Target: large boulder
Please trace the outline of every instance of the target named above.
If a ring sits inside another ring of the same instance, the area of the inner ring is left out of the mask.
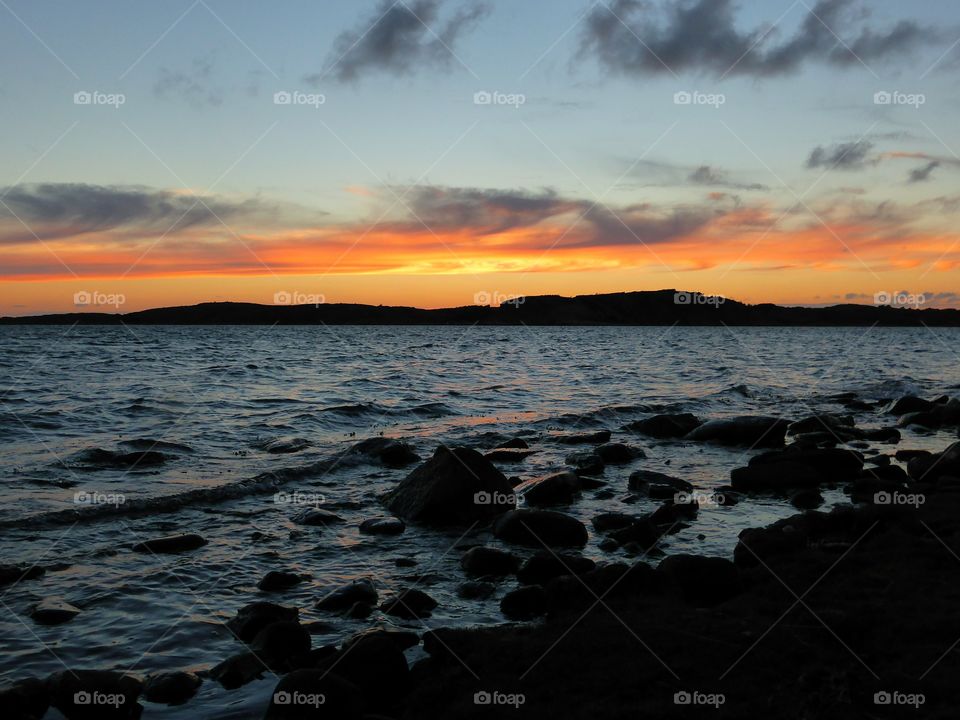
[[[687,440],[716,442],[722,444],[755,447],[778,447],[783,445],[789,421],[781,418],[761,416],[740,416],[733,418],[710,420],[696,428],[685,436]]]
[[[695,416],[688,413],[678,414],[660,414],[631,423],[627,426],[629,430],[656,438],[664,439],[669,438],[679,438],[686,435],[703,423]]]
[[[545,546],[583,547],[589,538],[586,528],[579,520],[564,514],[550,511],[529,509],[521,509],[509,512],[498,518],[494,524],[493,530],[496,537],[506,542],[538,548]]]
[[[474,450],[465,447],[451,448],[440,446],[431,459],[414,469],[386,498],[386,505],[392,513],[408,521],[436,526],[465,525],[490,520],[514,508],[516,503],[513,488],[505,476],[488,460]]]

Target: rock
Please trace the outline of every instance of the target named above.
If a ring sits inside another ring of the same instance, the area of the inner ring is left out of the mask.
[[[853,416],[841,416],[830,414],[819,414],[789,424],[786,431],[788,435],[795,435],[814,432],[827,432],[832,434],[845,435],[854,429],[855,424]]]
[[[183,534],[179,535],[169,536],[149,540],[135,544],[132,548],[134,552],[146,552],[158,554],[165,554],[176,553],[196,549],[205,545],[209,542],[198,534]]]
[[[877,442],[895,443],[901,441],[901,433],[895,428],[878,428],[876,429],[864,430],[860,432],[860,436],[865,440]]]
[[[9,585],[24,580],[34,579],[43,576],[46,572],[45,568],[35,565],[29,566],[25,564],[14,565],[12,564],[0,565],[0,586]]]
[[[325,526],[336,523],[343,522],[343,518],[335,513],[315,507],[307,507],[291,516],[291,521],[299,525],[312,526]]]
[[[786,431],[789,422],[781,418],[758,416],[742,416],[733,418],[710,420],[697,427],[685,436],[686,440],[701,441],[711,441],[727,445],[737,445],[753,447],[777,447],[783,445]]]
[[[539,551],[524,562],[517,573],[518,581],[524,585],[542,585],[554,578],[566,575],[580,575],[593,570],[596,566],[595,562],[582,556],[563,553],[554,554],[548,551]]]
[[[47,713],[49,706],[49,696],[46,682],[37,678],[25,678],[0,689],[0,707],[4,711],[4,716],[16,720],[41,720]]]
[[[56,625],[68,622],[81,613],[81,609],[60,599],[48,597],[35,605],[31,613],[31,618],[37,623],[43,625]]]
[[[310,632],[297,621],[280,621],[268,625],[259,632],[251,643],[251,647],[261,659],[265,661],[272,669],[291,669],[287,664],[289,660],[306,654],[310,651],[312,640]]]
[[[637,543],[644,551],[656,545],[662,533],[654,521],[650,518],[638,518],[628,525],[610,533],[610,537],[621,546],[631,543]]]
[[[275,688],[263,720],[307,720],[324,717],[339,720],[361,720],[367,705],[365,695],[357,685],[348,681],[329,669],[300,669],[292,672],[281,678]]]
[[[520,449],[527,449],[529,446],[527,442],[521,438],[516,437],[509,440],[498,445],[497,449],[507,448]]]
[[[143,698],[151,702],[169,705],[181,705],[193,697],[202,683],[202,679],[196,673],[185,671],[172,671],[153,674],[147,677],[143,689]]]
[[[395,535],[403,533],[406,527],[405,523],[401,520],[397,518],[385,517],[379,517],[375,518],[369,518],[362,521],[359,527],[359,531],[364,534],[379,535]]]
[[[599,431],[566,435],[556,437],[556,440],[561,443],[570,445],[575,444],[598,444],[608,442],[610,438],[611,434],[609,430],[601,430]]]
[[[377,437],[362,441],[351,447],[348,453],[355,455],[363,455],[376,460],[389,467],[403,467],[421,459],[409,444],[395,439]]]
[[[600,456],[603,462],[607,464],[621,464],[628,463],[637,458],[645,458],[646,456],[642,450],[636,448],[632,448],[622,443],[611,442],[600,445],[595,449],[595,453]]]
[[[508,592],[501,601],[500,606],[501,610],[506,617],[513,620],[526,620],[546,614],[548,607],[548,597],[544,588],[539,585],[529,585]]]
[[[519,560],[511,553],[494,548],[486,547],[474,547],[467,551],[461,558],[461,566],[468,574],[476,576],[501,576],[514,574],[519,566]]]
[[[378,594],[372,582],[368,579],[361,579],[335,589],[316,603],[316,609],[335,612],[347,610],[356,603],[363,602],[375,605],[378,601]]]
[[[273,454],[289,454],[298,452],[307,448],[313,444],[305,438],[292,437],[294,438],[279,438],[263,443],[260,447],[267,452]]]
[[[137,702],[142,689],[142,682],[139,678],[119,672],[100,670],[64,670],[50,676],[47,682],[50,704],[58,710],[69,720],[95,720],[132,719],[139,718],[143,708]]]
[[[545,477],[528,480],[517,487],[515,492],[523,497],[526,504],[534,506],[543,506],[563,504],[568,504],[574,501],[581,491],[582,485],[581,478],[574,473],[569,471],[552,474]]]
[[[270,592],[288,589],[302,582],[302,578],[298,574],[282,571],[269,571],[258,583],[257,587],[262,591]]]
[[[708,557],[686,554],[670,555],[657,566],[657,573],[662,574],[679,589],[685,600],[696,607],[709,607],[722,603],[740,592],[741,586],[738,568],[731,562],[721,557]]]
[[[663,583],[662,577],[642,560],[631,566],[621,563],[613,563],[599,566],[595,569],[578,577],[562,576],[549,581],[545,586],[549,601],[549,606],[551,615],[567,612],[581,614],[595,605],[598,597],[607,602],[616,598],[634,598],[638,595],[658,593]]]
[[[225,690],[231,690],[239,688],[259,678],[265,673],[271,670],[255,652],[244,652],[232,656],[219,663],[209,670],[209,677],[220,684]]]
[[[507,448],[499,448],[486,452],[483,457],[492,462],[519,462],[537,452],[535,450]]]
[[[493,583],[478,581],[469,581],[461,584],[457,590],[458,597],[467,600],[482,600],[490,597],[496,592],[496,587]]]
[[[860,474],[864,460],[860,453],[840,448],[820,448],[801,446],[795,444],[781,450],[773,451],[752,457],[747,468],[737,468],[731,474],[731,483],[735,490],[780,490],[803,487],[815,487],[823,483],[850,481]]]
[[[372,615],[376,607],[375,605],[367,602],[356,602],[345,612],[346,616],[352,619],[365,619]]]
[[[386,601],[380,607],[381,611],[387,614],[406,619],[420,619],[429,617],[438,604],[435,600],[424,592],[417,589],[407,589],[394,598]]]
[[[932,457],[933,453],[926,450],[902,449],[896,451],[895,456],[896,460],[903,462],[907,462],[916,457]]]
[[[696,416],[687,413],[679,414],[660,414],[631,423],[627,426],[629,430],[657,438],[663,439],[684,437],[702,423]]]
[[[817,487],[825,480],[815,469],[803,464],[792,462],[782,462],[736,468],[731,473],[731,485],[737,491],[745,492],[758,491],[781,491],[793,488]]]
[[[461,525],[487,521],[515,507],[515,498],[512,487],[504,475],[486,459],[472,449],[440,446],[431,459],[417,467],[386,498],[387,506],[392,513],[408,521],[437,526]]]
[[[588,535],[585,526],[574,518],[564,514],[545,510],[522,509],[509,512],[498,518],[493,527],[494,534],[497,538],[506,542],[535,547],[570,546],[581,547],[587,543]]]
[[[593,517],[591,522],[595,530],[602,533],[610,532],[628,527],[639,519],[637,516],[624,513],[614,512],[607,512]]]
[[[565,459],[566,464],[573,466],[577,474],[582,475],[592,475],[601,474],[604,469],[604,463],[602,458],[594,451],[579,451],[567,455]]]
[[[326,669],[354,684],[363,692],[369,706],[382,710],[387,710],[397,705],[408,689],[409,670],[404,653],[404,643],[389,636],[413,636],[414,644],[419,644],[419,637],[414,633],[389,632],[381,630],[357,635],[350,639],[349,645],[345,643],[341,651],[328,657],[318,665],[318,669]]]
[[[249,644],[263,628],[272,623],[280,621],[297,621],[299,614],[298,609],[284,606],[269,602],[260,601],[249,604],[238,610],[236,616],[226,623],[227,627],[243,642]]]
[[[913,396],[906,396],[896,400],[893,404],[887,411],[891,415],[901,416],[910,413],[920,412],[929,410],[934,407],[934,403],[925,399]]]
[[[790,495],[790,503],[795,507],[802,510],[808,510],[816,508],[823,504],[824,498],[816,488],[807,488],[796,491]]]
[[[96,448],[90,448],[74,455],[71,459],[74,463],[83,466],[122,468],[130,470],[161,465],[167,461],[167,456],[163,453],[151,450],[124,453]]]
[[[646,470],[636,470],[628,477],[628,489],[644,493],[649,497],[656,499],[670,499],[679,493],[689,493],[693,491],[693,485],[684,480],[658,472]]]
[[[399,649],[403,651],[416,646],[420,644],[420,636],[415,632],[404,630],[399,630],[389,627],[373,627],[359,632],[346,639],[342,644],[342,649],[346,650],[358,643],[374,637],[387,639]]]

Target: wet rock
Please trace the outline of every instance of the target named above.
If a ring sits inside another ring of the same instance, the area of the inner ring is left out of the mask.
[[[366,602],[356,602],[345,612],[346,616],[352,619],[365,619],[371,616],[376,608],[376,605]]]
[[[814,432],[826,432],[832,434],[846,435],[854,429],[855,424],[853,416],[841,416],[830,414],[818,414],[789,424],[786,431],[788,435],[795,435]]]
[[[655,546],[662,534],[656,523],[650,518],[638,518],[628,525],[610,533],[609,537],[622,546],[631,543],[636,543],[645,550]]]
[[[429,617],[438,604],[434,599],[424,592],[414,588],[405,590],[396,597],[386,601],[381,606],[381,611],[387,614],[406,619],[420,619]]]
[[[731,561],[718,557],[708,557],[686,554],[670,555],[658,564],[657,572],[663,575],[679,589],[686,602],[698,607],[709,607],[722,603],[740,592],[741,584],[738,569]]]
[[[414,645],[420,642],[416,633],[403,633],[378,630],[351,637],[349,644],[345,643],[341,652],[330,656],[318,665],[318,669],[327,669],[359,687],[371,707],[385,711],[397,705],[407,690],[409,670],[403,650],[410,646],[398,636],[412,636]]]
[[[457,590],[458,597],[467,600],[482,600],[490,597],[496,592],[496,587],[492,582],[474,581],[469,581],[461,584]]]
[[[297,574],[283,571],[269,571],[258,583],[257,587],[262,591],[269,592],[286,590],[302,582],[301,576]]]
[[[581,433],[559,436],[555,439],[560,443],[569,445],[578,444],[596,444],[605,443],[609,441],[611,434],[609,430],[599,430],[601,431]]]
[[[906,449],[896,450],[895,459],[902,462],[908,462],[917,457],[930,457],[934,454],[928,450]]]
[[[312,445],[310,441],[304,438],[294,437],[289,438],[278,438],[261,444],[260,448],[269,453],[274,454],[290,454],[302,451]]]
[[[492,462],[506,462],[508,463],[519,462],[537,452],[535,450],[507,448],[499,448],[486,452],[483,457]]]
[[[878,428],[876,429],[864,430],[860,432],[860,437],[866,440],[877,442],[896,443],[901,440],[901,433],[895,428]]]
[[[686,435],[684,439],[696,441],[711,441],[727,445],[737,445],[755,447],[777,447],[783,445],[786,431],[789,422],[782,418],[759,416],[742,416],[733,418],[710,420],[696,428]]]
[[[61,599],[48,597],[35,605],[31,612],[31,618],[37,623],[43,625],[56,625],[66,623],[81,613],[81,609]]]
[[[377,437],[362,441],[353,446],[348,452],[354,455],[362,455],[378,461],[387,467],[404,467],[421,459],[409,444],[395,439]]]
[[[207,545],[208,541],[198,534],[183,534],[179,535],[169,536],[149,540],[135,544],[132,548],[134,552],[146,552],[158,554],[164,554],[177,553],[192,550]]]
[[[501,576],[514,574],[519,566],[519,560],[511,553],[494,548],[486,547],[474,547],[467,551],[461,558],[461,566],[468,574],[476,576]]]
[[[816,488],[805,488],[792,493],[790,497],[790,501],[793,506],[802,510],[808,510],[816,508],[823,504],[824,498]]]
[[[299,614],[298,609],[284,606],[269,602],[259,601],[247,605],[238,610],[236,616],[226,623],[227,627],[243,642],[249,644],[263,628],[272,623],[280,621],[297,621]]]
[[[304,655],[310,651],[312,640],[310,632],[297,621],[279,621],[266,626],[258,633],[251,644],[251,649],[273,669],[289,669],[288,660]]]
[[[504,475],[488,460],[472,449],[440,446],[431,459],[417,467],[386,498],[387,506],[392,513],[408,521],[438,526],[461,525],[487,521],[515,507],[515,499],[512,487]]]
[[[793,488],[808,487],[818,487],[825,479],[814,469],[809,466],[794,462],[782,462],[737,468],[731,472],[731,484],[735,490],[743,492],[776,490],[781,491]]]
[[[364,534],[379,535],[397,535],[403,533],[406,527],[405,523],[401,520],[397,518],[387,517],[379,517],[375,518],[369,518],[362,521],[359,527],[359,531]]]
[[[415,632],[404,630],[400,630],[390,627],[372,627],[354,634],[342,643],[342,649],[346,650],[359,642],[372,638],[383,638],[389,641],[402,651],[418,645],[420,641],[419,635]]]
[[[137,702],[142,689],[142,682],[139,678],[119,672],[100,670],[64,670],[50,676],[47,682],[50,704],[58,710],[69,720],[114,720],[138,718],[143,708]]]
[[[627,426],[629,430],[653,437],[662,439],[683,437],[703,423],[695,416],[687,413],[679,414],[660,414],[631,423]]]
[[[595,453],[600,456],[603,462],[607,464],[625,464],[639,458],[645,458],[646,456],[644,452],[638,448],[633,448],[621,443],[611,442],[600,445],[595,449]]]
[[[604,469],[604,463],[602,458],[594,451],[579,451],[567,455],[565,459],[565,463],[575,468],[576,473],[580,475],[592,475],[601,474]]]
[[[624,513],[614,512],[606,512],[592,518],[591,523],[596,531],[606,533],[628,527],[639,519],[637,516]]]
[[[760,490],[780,490],[803,487],[815,487],[823,483],[842,482],[856,478],[862,470],[864,459],[860,453],[840,448],[817,448],[792,445],[782,450],[768,452],[752,457],[747,468],[737,468],[731,474],[731,483],[734,489],[747,491]]]
[[[892,415],[900,416],[906,414],[927,411],[934,407],[934,403],[925,399],[914,396],[904,396],[894,402],[887,412]]]
[[[378,594],[372,582],[368,579],[361,579],[335,589],[316,603],[316,609],[320,610],[338,612],[347,610],[356,603],[367,603],[375,605],[378,601]]]
[[[171,671],[154,674],[147,677],[143,688],[143,698],[151,702],[169,705],[179,705],[184,703],[194,696],[202,683],[202,679],[196,673],[185,671]]]
[[[582,556],[563,553],[554,553],[547,551],[539,551],[525,561],[517,573],[518,581],[524,585],[542,585],[554,578],[566,575],[580,575],[593,570],[596,566],[595,562]]]
[[[504,596],[500,604],[501,610],[506,617],[512,620],[526,620],[545,615],[548,608],[548,597],[544,588],[539,585],[529,585],[511,591]]]
[[[336,523],[343,522],[343,518],[335,513],[315,507],[307,507],[291,516],[291,521],[297,524],[307,526],[325,526]]]
[[[522,509],[512,511],[498,518],[493,527],[494,534],[498,539],[512,543],[534,547],[571,546],[581,547],[586,544],[588,537],[586,527],[578,520],[565,514],[544,510]]]
[[[283,676],[274,689],[264,720],[307,720],[324,717],[339,720],[361,720],[367,705],[364,692],[355,684],[328,669],[300,669]]]
[[[634,598],[639,595],[650,595],[659,593],[664,581],[662,576],[642,560],[631,566],[624,563],[612,563],[599,566],[593,570],[576,577],[567,575],[556,578],[548,582],[544,587],[549,599],[549,611],[551,615],[570,613],[581,614],[596,604],[597,598],[604,598],[605,603],[616,598]]]
[[[164,464],[168,459],[165,454],[153,450],[129,452],[120,452],[96,448],[91,448],[73,455],[69,464],[84,467],[121,468],[130,470],[158,466]]]
[[[37,579],[45,574],[45,568],[35,565],[31,566],[24,564],[16,565],[9,564],[5,565],[0,565],[0,586],[9,585],[24,580]]]
[[[528,505],[537,506],[546,506],[572,503],[580,493],[582,488],[582,479],[575,473],[566,471],[549,475],[545,477],[532,479],[521,484],[516,489],[517,494],[522,496]]]
[[[688,493],[693,491],[693,485],[686,481],[660,472],[645,470],[636,470],[628,477],[628,489],[644,493],[649,497],[656,499],[666,499],[674,497],[677,493]]]
[[[212,667],[209,672],[209,677],[220,684],[225,690],[231,690],[239,688],[257,679],[270,670],[255,652],[244,652],[232,656]]]
[[[49,699],[46,682],[37,678],[25,678],[0,689],[0,706],[3,710],[5,716],[17,720],[39,720],[46,715],[49,705]]]
[[[526,449],[530,446],[524,439],[517,437],[497,445],[497,449],[507,448],[518,449]]]

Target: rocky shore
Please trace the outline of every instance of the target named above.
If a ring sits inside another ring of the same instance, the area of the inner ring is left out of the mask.
[[[441,446],[423,462],[402,441],[368,440],[351,450],[387,467],[414,467],[382,499],[382,515],[365,519],[359,531],[372,537],[447,529],[491,528],[491,544],[456,543],[463,573],[460,597],[488,598],[507,585],[498,607],[509,624],[485,628],[435,628],[430,618],[438,603],[419,580],[382,598],[376,579],[356,578],[315,601],[317,611],[354,618],[385,618],[335,645],[314,646],[311,624],[301,622],[301,608],[252,597],[226,625],[236,638],[237,653],[210,668],[136,676],[113,670],[68,668],[45,678],[27,678],[0,691],[3,717],[40,719],[58,711],[69,720],[150,717],[141,702],[186,706],[203,683],[218,683],[229,691],[264,677],[277,676],[268,707],[250,708],[248,717],[285,718],[592,717],[718,717],[829,718],[954,717],[960,656],[960,441],[938,453],[898,447],[907,429],[954,435],[960,423],[960,399],[907,397],[870,405],[853,396],[832,398],[850,414],[821,413],[802,418],[767,416],[703,419],[689,414],[651,415],[627,428],[638,443],[613,442],[603,429],[550,436],[569,450],[564,471],[522,480],[508,473],[537,447],[520,437],[483,449]],[[750,502],[753,496],[775,497],[799,510],[791,518],[741,532],[732,558],[664,553],[662,546],[674,533],[694,531],[701,506]],[[643,458],[642,439],[739,446],[745,464],[731,469],[729,483],[706,494],[679,476],[636,469],[619,488],[603,471]],[[593,516],[590,528],[563,510],[585,494],[614,491],[659,501],[653,512],[610,511]],[[171,554],[203,552],[202,527],[149,539],[132,548],[134,552]],[[70,623],[82,610],[50,600],[34,609],[34,623]],[[261,592],[281,592],[305,579],[277,568],[259,582]],[[31,582],[37,568],[0,567],[0,584]],[[309,526],[343,522],[335,513],[313,508],[295,521]],[[615,558],[599,563],[580,554],[592,533]],[[826,490],[842,490],[850,501],[820,512]],[[857,412],[871,417],[871,428],[859,427]]]

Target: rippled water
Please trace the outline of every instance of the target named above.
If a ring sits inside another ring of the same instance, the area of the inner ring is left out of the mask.
[[[360,536],[359,520],[382,513],[377,498],[407,473],[369,465],[313,466],[356,441],[380,434],[408,439],[424,458],[441,442],[487,448],[520,433],[539,451],[521,464],[502,468],[509,475],[531,477],[560,468],[569,449],[550,440],[555,432],[606,427],[620,440],[645,448],[648,458],[604,473],[610,492],[589,492],[567,511],[587,523],[597,512],[628,509],[639,514],[656,506],[643,499],[626,505],[626,477],[637,468],[667,471],[705,490],[727,483],[730,470],[748,459],[742,450],[674,441],[656,441],[623,432],[624,424],[656,412],[691,412],[704,418],[771,413],[797,419],[819,410],[843,411],[831,395],[852,391],[869,401],[911,394],[934,396],[960,388],[960,329],[931,329],[342,327],[21,327],[0,329],[0,441],[4,462],[0,498],[0,563],[31,562],[48,568],[45,576],[0,589],[6,612],[0,621],[4,647],[0,676],[5,681],[71,667],[114,668],[143,674],[162,669],[205,668],[243,649],[221,623],[247,602],[268,598],[255,585],[272,568],[311,574],[312,580],[268,599],[300,607],[304,622],[316,621],[314,646],[331,643],[376,622],[405,623],[376,614],[366,622],[333,618],[312,610],[314,600],[349,578],[372,576],[384,595],[417,582],[441,603],[426,626],[503,622],[497,605],[509,582],[487,601],[464,601],[454,591],[463,577],[456,545],[493,541],[484,530],[468,535],[411,528],[398,537]],[[345,524],[326,528],[299,527],[288,520],[295,509],[267,494],[249,494],[221,502],[184,502],[176,512],[124,514],[83,523],[63,512],[90,508],[76,503],[77,492],[134,502],[166,495],[176,507],[189,490],[228,487],[268,470],[298,470],[284,490],[322,495],[324,506],[345,517]],[[663,550],[730,555],[738,532],[793,513],[785,500],[748,497],[733,508],[704,508],[690,527],[667,539]],[[208,680],[191,703],[178,709],[148,704],[144,717],[233,718],[260,716],[276,679],[268,677],[230,693]],[[211,543],[184,555],[158,557],[130,552],[135,541],[177,532],[201,532]],[[75,620],[55,628],[37,625],[28,617],[31,604],[49,595],[62,597],[84,610]],[[122,469],[91,462],[90,449],[128,452],[152,447],[166,456],[165,464]],[[944,433],[918,435],[906,430],[900,447],[942,448],[951,439]],[[310,444],[295,453],[272,454],[264,447],[277,439],[304,439]],[[857,413],[858,424],[869,428],[892,424],[876,410]],[[593,534],[584,554],[598,560],[623,559],[622,554],[602,552]],[[397,567],[396,558],[413,559],[414,567]]]

